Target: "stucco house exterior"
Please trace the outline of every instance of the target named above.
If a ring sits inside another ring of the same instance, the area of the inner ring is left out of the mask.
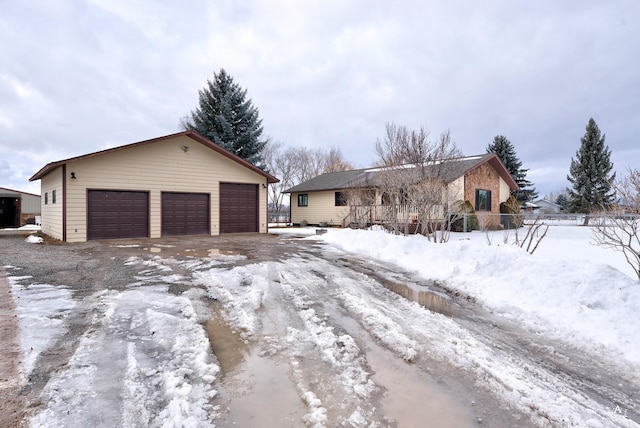
[[[41,180],[41,220],[43,233],[66,242],[81,242],[89,240],[203,234],[213,235],[243,232],[267,233],[267,186],[279,180],[191,130],[49,163],[31,177],[30,181]]]
[[[40,216],[40,196],[33,194],[27,192],[0,187],[0,228],[16,228],[21,227],[27,224],[34,224],[36,221],[36,217]]]
[[[385,195],[379,183],[382,176],[393,173],[389,168],[368,168],[322,174],[287,190],[291,197],[291,223],[297,224],[345,226],[349,223],[353,210],[348,201],[350,192],[358,188],[361,195],[364,190],[370,195],[368,204],[373,207],[386,205]],[[449,202],[465,200],[470,201],[478,214],[496,214],[496,216],[487,216],[486,222],[499,226],[499,205],[508,199],[510,192],[519,188],[497,155],[493,153],[447,160],[436,165],[439,169],[438,178],[446,184]],[[371,223],[382,222],[378,210],[371,210]]]

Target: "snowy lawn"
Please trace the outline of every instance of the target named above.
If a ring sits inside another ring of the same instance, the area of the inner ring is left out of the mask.
[[[489,232],[453,233],[447,244],[435,244],[420,236],[396,236],[381,230],[373,231],[342,229],[328,229],[328,233],[317,236],[315,228],[295,229],[272,229],[271,233],[301,233],[360,255],[396,264],[425,278],[438,280],[447,287],[473,297],[496,313],[516,321],[535,332],[557,338],[592,352],[603,353],[615,358],[621,357],[635,365],[640,364],[640,319],[637,315],[640,308],[640,284],[620,253],[590,245],[591,229],[587,227],[569,226],[552,226],[533,256],[516,245],[505,244],[505,232]]]

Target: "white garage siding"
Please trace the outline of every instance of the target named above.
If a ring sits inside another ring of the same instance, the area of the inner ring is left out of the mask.
[[[63,240],[63,205],[64,201],[63,196],[63,167],[58,167],[41,179],[41,220],[42,226],[41,231],[46,234],[59,240]],[[55,204],[53,201],[53,194],[54,190],[56,197]]]
[[[222,154],[217,146],[212,149],[212,144],[195,133],[185,132],[53,163],[47,166],[30,179],[42,179],[42,192],[62,186],[62,172],[66,167],[66,241],[71,242],[82,242],[87,240],[87,199],[89,190],[121,191],[126,190],[149,193],[149,237],[154,238],[160,237],[162,232],[161,213],[161,192],[205,193],[211,196],[210,215],[211,236],[220,234],[219,213],[219,191],[221,182],[231,183],[254,184],[258,189],[258,232],[267,233],[267,196],[266,187],[269,182],[277,182],[275,178],[245,163],[232,155]],[[62,217],[62,191],[59,190],[56,207],[48,207],[45,226],[45,214],[43,210],[43,232],[63,240]],[[59,164],[63,166],[49,170]]]

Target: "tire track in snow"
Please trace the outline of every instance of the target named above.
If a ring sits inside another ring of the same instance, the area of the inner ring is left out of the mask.
[[[208,342],[189,299],[168,294],[166,286],[153,286],[124,291],[102,291],[89,298],[94,315],[90,328],[84,335],[65,369],[51,377],[40,395],[45,407],[37,410],[31,421],[33,427],[60,426],[72,427],[193,425],[212,426],[217,412],[211,401],[217,392],[211,387],[218,371],[217,365],[212,361]]]
[[[615,405],[608,406],[591,398],[575,385],[575,380],[568,379],[563,373],[558,373],[544,365],[536,364],[536,359],[521,361],[522,354],[512,352],[514,348],[497,349],[486,343],[484,337],[476,338],[473,332],[445,316],[431,312],[390,292],[366,273],[370,269],[359,269],[363,286],[369,288],[367,293],[354,293],[347,287],[340,287],[346,307],[355,315],[361,317],[362,323],[376,332],[389,325],[389,316],[399,325],[403,325],[405,334],[419,344],[417,353],[441,360],[446,360],[472,374],[479,382],[511,406],[532,417],[533,422],[540,426],[582,426],[605,427],[612,425],[623,427],[638,427],[636,423],[620,412],[615,411]],[[334,273],[336,283],[340,286],[345,284],[344,277],[338,269]],[[391,349],[397,349],[395,341],[389,341],[381,340]],[[358,262],[352,264],[344,259],[342,265],[353,266]],[[378,296],[382,302],[371,301],[373,296]],[[389,298],[396,303],[388,304]],[[381,319],[379,323],[370,321]],[[379,311],[377,316],[371,312]],[[365,299],[370,301],[367,306]]]

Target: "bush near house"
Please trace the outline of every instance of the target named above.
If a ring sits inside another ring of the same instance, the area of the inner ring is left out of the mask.
[[[466,231],[479,230],[479,223],[473,207],[470,201],[466,200],[464,201],[457,201],[454,205],[454,210],[455,214],[451,215],[450,219],[451,227],[451,231],[456,232],[461,232],[465,231],[465,216],[466,218]]]
[[[520,211],[520,204],[516,197],[512,195],[504,202],[500,204],[501,224],[504,229],[514,229],[522,227],[524,223],[524,218]]]

